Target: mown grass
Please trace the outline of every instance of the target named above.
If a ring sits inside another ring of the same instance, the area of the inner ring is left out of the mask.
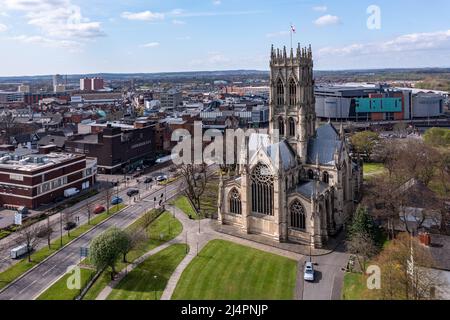
[[[208,178],[208,181],[203,194],[200,198],[200,203],[201,209],[200,215],[197,214],[187,197],[183,195],[170,202],[175,206],[184,212],[187,216],[191,215],[194,220],[198,220],[207,217],[213,217],[217,212],[218,191],[218,187],[219,183],[217,177],[213,176]]]
[[[127,261],[134,261],[149,251],[178,236],[182,231],[182,224],[168,212],[165,212],[154,221],[152,223],[147,230],[148,239],[142,245],[128,253],[127,257]],[[108,284],[111,280],[110,273],[111,271],[108,267],[99,277],[83,298],[83,300],[95,300],[99,294]],[[128,231],[136,230],[142,227],[144,220],[143,216],[127,228]],[[121,271],[128,265],[121,261],[116,265],[116,270]],[[90,264],[87,260],[85,263]],[[165,235],[162,238],[161,235]]]
[[[67,279],[73,274],[70,273],[61,278],[56,282],[49,288],[38,297],[37,300],[74,300],[80,293],[80,289],[69,289],[67,285]],[[81,284],[81,288],[85,287],[87,283],[95,273],[95,271],[91,269],[80,268]]]
[[[66,235],[51,242],[50,248],[47,246],[37,251],[31,255],[31,262],[28,262],[27,256],[20,261],[1,273],[0,274],[0,289],[6,286],[20,276],[44,260],[70,242],[102,222],[125,207],[122,203],[111,208],[110,211],[98,215],[92,219],[89,225],[87,224],[82,225],[70,232],[70,236],[66,234]]]
[[[384,165],[381,163],[364,163],[364,178],[370,177],[371,176],[380,174],[384,173],[385,169]]]
[[[367,278],[364,274],[360,273],[345,273],[344,280],[342,292],[342,300],[370,300],[372,299],[370,290],[367,287]]]
[[[159,300],[166,287],[168,281],[173,272],[186,255],[186,244],[175,244],[148,258],[141,264],[125,277],[111,293],[107,299],[110,300]]]
[[[220,240],[214,240],[209,242],[196,258],[192,261],[184,271],[171,299],[180,300],[289,300],[293,299],[296,282],[297,262],[290,259],[243,246]]]

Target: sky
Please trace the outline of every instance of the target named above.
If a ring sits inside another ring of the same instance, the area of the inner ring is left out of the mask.
[[[450,0],[426,0],[257,0],[0,0],[0,76],[55,74],[75,74],[109,72],[114,73],[142,73],[247,69],[268,70],[271,45],[290,47],[291,25],[295,27],[294,44],[312,45],[316,70],[431,67],[450,67]]]

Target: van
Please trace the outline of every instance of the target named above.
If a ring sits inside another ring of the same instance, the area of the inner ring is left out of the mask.
[[[10,253],[10,257],[13,259],[17,259],[26,254],[27,252],[28,254],[28,249],[27,245],[24,245],[17,247],[11,250]]]

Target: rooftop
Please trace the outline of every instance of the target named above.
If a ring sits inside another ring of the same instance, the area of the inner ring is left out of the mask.
[[[31,172],[40,169],[58,164],[74,159],[81,157],[78,155],[66,153],[35,154],[30,152],[13,152],[15,153],[7,152],[0,152],[0,169],[6,169]]]

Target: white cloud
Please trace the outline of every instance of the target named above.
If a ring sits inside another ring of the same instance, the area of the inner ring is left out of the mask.
[[[140,47],[147,48],[152,48],[159,47],[160,45],[160,43],[158,42],[151,42],[149,43],[144,44]]]
[[[59,48],[69,49],[71,51],[79,51],[83,45],[83,44],[76,41],[66,40],[56,40],[40,36],[33,36],[21,35],[14,37],[10,38],[10,40],[16,41],[27,44],[36,44],[41,45],[46,47]]]
[[[186,23],[185,21],[174,19],[173,21],[172,19],[172,23],[175,25],[185,25]]]
[[[44,34],[41,39],[64,43],[71,43],[72,39],[81,40],[105,36],[105,34],[101,27],[101,23],[89,19],[83,16],[80,7],[72,4],[71,0],[0,0],[0,6],[6,10],[10,10],[23,12],[28,24],[34,26]]]
[[[339,24],[340,23],[340,19],[339,17],[327,14],[321,17],[314,21],[314,24],[317,26],[321,27]]]
[[[282,37],[289,35],[291,33],[288,31],[281,31],[277,32],[267,33],[266,36],[267,38],[271,38]]]
[[[6,25],[0,23],[0,32],[5,32],[8,28]]]
[[[133,13],[131,12],[123,12],[121,16],[122,18],[130,20],[149,21],[155,21],[162,20],[165,18],[165,14],[157,12],[152,12],[147,10],[147,11]]]
[[[319,12],[326,12],[328,9],[328,7],[324,5],[320,6],[314,6],[313,9],[314,11]]]
[[[179,40],[183,40],[187,41],[192,39],[192,37],[190,36],[185,36],[183,37],[178,37],[175,39]]]
[[[213,2],[213,5],[217,5],[215,6],[220,5],[221,5],[222,1],[221,3],[221,0],[213,0],[212,4]]]
[[[366,44],[357,43],[342,47],[326,47],[319,50],[318,53],[321,56],[331,56],[364,55],[390,53],[411,52],[421,50],[444,49],[450,49],[450,30],[445,31],[439,31],[427,33],[417,33],[402,35],[391,40],[383,42],[365,43]]]

